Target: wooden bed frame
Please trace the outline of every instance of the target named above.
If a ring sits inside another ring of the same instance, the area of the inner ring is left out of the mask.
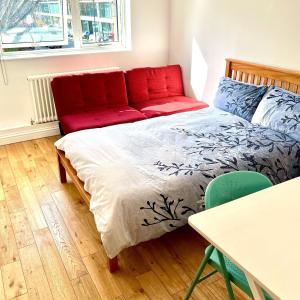
[[[232,59],[226,59],[226,65],[225,76],[242,82],[258,84],[265,84],[274,85],[296,93],[300,94],[300,72],[291,71],[286,69],[271,67],[263,65]],[[58,161],[60,180],[62,184],[67,182],[66,175],[67,172],[80,194],[88,206],[90,202],[90,194],[85,191],[83,182],[78,178],[75,170],[72,166],[70,162],[65,156],[64,152],[57,149]],[[114,272],[119,269],[117,257],[110,259],[108,257],[108,265],[110,272]]]

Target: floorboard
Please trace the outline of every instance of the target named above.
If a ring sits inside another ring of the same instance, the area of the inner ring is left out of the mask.
[[[35,244],[33,245],[27,246],[19,250],[20,255],[20,259],[22,266],[24,274],[25,279],[27,284],[28,296],[32,299],[37,299],[49,300],[53,299],[52,295],[46,275],[36,246]]]
[[[89,274],[87,274],[73,280],[72,283],[74,289],[77,297],[79,299],[86,299],[88,300],[101,299],[101,297],[96,288]]]
[[[13,229],[11,222],[10,217],[7,206],[5,201],[1,201],[0,204],[0,267],[9,264],[18,260],[18,253],[17,246]]]
[[[49,230],[45,228],[35,232],[35,238],[37,245],[38,250],[43,266],[45,270],[52,294],[54,299],[76,299],[75,293],[70,280],[64,267],[63,261],[59,254],[51,235]]]
[[[23,201],[22,201],[18,187],[16,185],[8,189],[4,192],[4,196],[6,201],[9,212],[9,213],[13,213],[24,210],[25,208]]]
[[[18,249],[19,248],[21,248],[34,244],[34,239],[27,216],[26,211],[25,210],[16,212],[10,214],[11,221],[15,237]]]
[[[8,158],[6,157],[2,157],[4,158],[0,158],[0,180],[3,191],[5,191],[11,187],[15,186],[16,184],[14,174],[12,169]]]
[[[79,254],[78,250],[62,218],[59,213],[55,203],[48,204],[43,205],[42,209],[44,213],[49,228],[57,248],[61,257],[66,270],[70,279],[75,279],[81,276],[86,274],[86,269]]]
[[[63,299],[116,300],[183,299],[203,254],[207,244],[197,233],[187,226],[156,239],[125,250],[119,256],[120,269],[115,275],[108,272],[105,253],[91,213],[71,182],[64,185],[60,185],[53,143],[60,137],[50,137],[0,147],[0,299],[28,300],[37,299]],[[221,275],[216,275],[197,286],[191,299],[227,299],[225,286]],[[234,288],[237,300],[249,299],[242,292]]]
[[[12,299],[27,293],[27,289],[21,265],[19,261],[2,266],[1,269],[3,280],[4,291],[5,293],[6,299]]]

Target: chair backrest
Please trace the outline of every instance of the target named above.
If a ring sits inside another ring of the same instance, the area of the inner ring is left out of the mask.
[[[211,181],[207,187],[205,195],[205,208],[208,209],[231,201],[256,192],[272,186],[272,182],[265,176],[259,173],[250,171],[237,171],[235,172],[227,173],[218,177]]]
[[[182,77],[182,73],[180,65],[172,65],[168,66],[151,68],[139,68],[131,70],[126,72],[126,82],[129,101],[130,104],[135,104],[151,100],[174,96],[184,96],[183,82]]]

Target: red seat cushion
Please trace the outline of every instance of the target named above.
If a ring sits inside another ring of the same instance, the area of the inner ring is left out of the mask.
[[[149,118],[160,116],[170,115],[170,114],[189,111],[196,110],[208,107],[208,104],[204,102],[196,100],[192,98],[181,96],[170,97],[153,100],[140,103],[134,105],[134,107],[140,111]]]
[[[128,106],[124,106],[117,108],[109,108],[103,109],[96,111],[92,111],[73,114],[63,116],[60,120],[63,129],[65,134],[77,131],[86,129],[97,128],[124,123],[128,123],[146,119],[144,115],[140,112]]]
[[[155,68],[140,68],[131,70],[126,73],[126,80],[128,96],[130,105],[139,103],[155,99],[176,96],[184,96],[184,93],[182,80],[181,67],[178,65],[174,65],[172,66],[161,67]]]

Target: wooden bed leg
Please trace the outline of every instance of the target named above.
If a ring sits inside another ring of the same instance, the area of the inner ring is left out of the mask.
[[[113,273],[119,270],[118,259],[117,255],[116,257],[112,258],[113,259],[109,258],[108,259],[108,264],[109,270],[112,274]]]
[[[60,182],[63,184],[67,182],[66,171],[64,167],[61,162],[60,156],[58,154],[57,156],[58,160],[59,172],[60,178]]]

